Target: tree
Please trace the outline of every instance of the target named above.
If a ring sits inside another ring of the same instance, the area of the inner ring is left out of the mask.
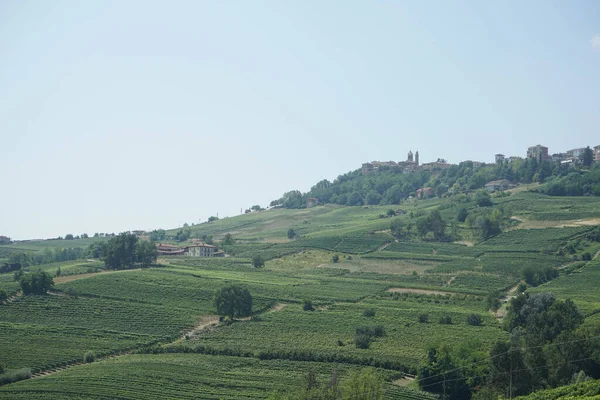
[[[136,260],[136,254],[138,239],[135,235],[127,232],[124,232],[110,239],[103,248],[103,260],[108,269],[113,269],[132,268]]]
[[[20,278],[19,282],[21,290],[24,295],[41,295],[45,294],[53,287],[54,283],[51,275],[46,272],[40,270],[35,272],[25,274]]]
[[[65,235],[65,240],[74,240],[74,238],[73,234],[69,234]]]
[[[339,261],[339,256],[340,255],[337,254],[333,255],[332,259],[333,263],[338,263]]]
[[[294,230],[295,229],[290,228],[287,233],[288,239],[293,239],[297,236]]]
[[[215,290],[213,300],[218,315],[227,316],[231,321],[235,317],[246,317],[252,315],[252,296],[246,288],[238,285],[231,284]]]
[[[208,221],[209,223],[215,221],[219,220],[219,218],[215,216],[212,216],[208,218]]]
[[[262,256],[260,255],[254,255],[252,259],[252,264],[255,268],[259,268],[264,266],[265,264],[265,262]]]
[[[0,304],[4,303],[8,298],[6,291],[2,290],[0,290]]]
[[[160,241],[165,240],[166,236],[166,233],[164,229],[158,229],[150,232],[149,237],[151,241],[156,242]]]
[[[313,311],[315,310],[312,302],[310,299],[304,299],[303,302],[303,310],[306,311]]]
[[[390,224],[390,230],[392,235],[399,238],[404,236],[407,235],[409,230],[407,224],[400,218],[394,218]]]
[[[470,314],[467,318],[468,325],[469,324],[474,326],[478,326],[482,324],[482,319],[480,315],[476,314]]]
[[[460,222],[465,222],[466,219],[468,215],[468,213],[467,209],[463,207],[464,208],[460,208],[457,214],[457,220]]]
[[[375,400],[379,400],[384,398],[384,387],[382,379],[375,374],[374,368],[369,367],[363,369],[359,372],[354,371],[350,373],[350,376],[343,382],[342,387],[343,399]]]
[[[86,233],[82,233],[84,234],[81,234],[81,239],[88,239],[89,237],[90,236]]]
[[[144,266],[147,266],[157,261],[156,260],[158,255],[157,249],[154,243],[147,241],[138,241],[136,248],[136,260]]]
[[[190,228],[186,228],[184,229],[180,229],[176,234],[174,238],[175,241],[179,242],[183,242],[187,240],[188,240],[191,235],[191,230]]]
[[[476,202],[479,207],[489,207],[493,206],[493,203],[489,195],[486,191],[478,191],[476,197]]]
[[[222,245],[232,245],[236,242],[235,241],[230,233],[226,233],[222,242]]]
[[[591,166],[593,162],[594,155],[592,150],[588,145],[584,150],[581,156],[581,159],[583,166]]]
[[[433,232],[434,238],[438,240],[444,236],[446,226],[446,222],[442,218],[440,213],[438,209],[432,210],[428,218],[428,223],[429,229]]]
[[[259,205],[253,205],[251,208],[252,211],[263,211],[264,209]]]

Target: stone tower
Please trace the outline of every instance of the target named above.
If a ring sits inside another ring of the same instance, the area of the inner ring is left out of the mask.
[[[419,153],[420,152],[416,151],[415,156],[415,165],[418,166],[419,166]]]
[[[408,156],[408,157],[407,161],[411,163],[413,162],[413,155],[412,151],[409,151]]]

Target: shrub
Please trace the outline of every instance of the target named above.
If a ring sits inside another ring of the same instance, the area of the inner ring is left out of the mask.
[[[355,343],[357,348],[366,349],[369,347],[371,341],[371,337],[369,335],[361,334],[356,334],[355,337]]]
[[[314,308],[311,300],[310,299],[307,299],[303,300],[303,310],[306,311],[314,311]]]
[[[6,301],[8,297],[6,291],[2,290],[0,290],[0,303],[2,303]],[[0,373],[2,373],[2,370],[0,370]]]
[[[2,385],[22,380],[31,378],[31,369],[27,368],[11,371],[1,374],[0,375],[0,385]]]
[[[426,314],[423,314],[419,315],[418,319],[420,323],[428,323],[429,319],[428,315]]]
[[[525,283],[521,282],[518,286],[517,289],[517,293],[522,293],[527,289],[527,285]]]
[[[468,215],[468,213],[467,209],[463,207],[464,208],[459,209],[458,213],[457,214],[457,220],[460,222],[465,222],[466,219]]]
[[[396,215],[396,214],[395,210],[391,209],[390,209],[387,211],[387,215],[388,217],[392,217]]]
[[[77,297],[78,295],[78,293],[75,288],[69,287],[65,289],[64,293],[68,295],[69,296],[73,297]]]
[[[380,337],[385,335],[385,330],[383,326],[381,325],[378,325],[374,326],[363,326],[357,327],[355,331],[356,335],[366,335],[371,336]]]
[[[344,344],[342,340],[338,339],[337,342],[338,346],[344,346]]]
[[[252,264],[255,268],[259,268],[264,266],[265,264],[265,262],[261,255],[255,255],[252,259]]]
[[[377,314],[376,313],[375,309],[371,308],[367,308],[369,309],[365,309],[363,313],[363,316],[368,317],[373,317]]]
[[[468,324],[475,326],[478,326],[482,324],[482,319],[480,315],[476,314],[472,314],[468,316],[467,319]]]
[[[446,316],[441,317],[439,322],[441,323],[439,324],[452,324],[452,318],[448,315],[444,315]]]
[[[582,255],[582,260],[585,261],[591,261],[592,259],[591,253],[587,252]]]
[[[339,261],[339,255],[335,254],[332,258],[333,263],[338,263]]]
[[[83,358],[83,362],[85,363],[89,363],[94,362],[96,358],[96,354],[95,353],[91,351],[87,351],[84,355]]]

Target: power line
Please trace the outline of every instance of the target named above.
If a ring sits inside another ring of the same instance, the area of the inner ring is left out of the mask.
[[[526,347],[512,348],[505,352],[501,353],[489,358],[491,360],[496,358],[510,353],[518,349],[519,350],[524,352],[528,350],[551,346],[555,346],[565,344],[591,340],[598,338],[600,338],[600,335],[587,338],[575,340],[570,341],[558,342],[537,346]],[[462,366],[446,372],[423,378],[419,378],[415,381],[419,382],[437,377],[466,368],[470,366],[475,366],[479,364],[484,363],[488,361],[488,359],[485,359]]]

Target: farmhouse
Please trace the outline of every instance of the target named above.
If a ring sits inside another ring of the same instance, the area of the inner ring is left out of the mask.
[[[500,180],[497,180],[489,182],[485,185],[486,188],[488,192],[501,191],[506,190],[512,187],[512,183],[508,180],[504,179]]]
[[[425,187],[427,188],[422,188],[417,190],[416,193],[417,198],[427,198],[432,196],[433,192],[432,188],[430,187]]]
[[[158,243],[156,246],[158,253],[159,256],[167,256],[182,255],[185,253],[185,249],[179,247],[174,245],[161,243]]]
[[[196,244],[185,247],[185,255],[193,257],[214,257],[216,249],[216,246],[205,244]]]

